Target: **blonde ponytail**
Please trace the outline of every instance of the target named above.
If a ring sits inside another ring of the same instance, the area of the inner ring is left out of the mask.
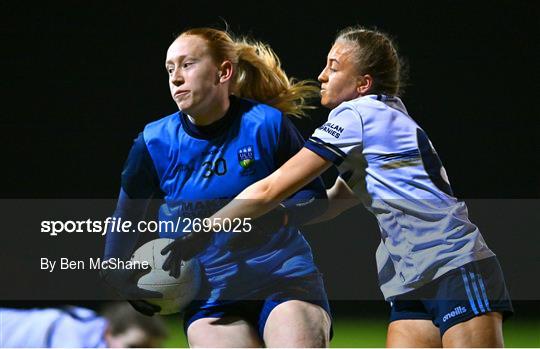
[[[297,82],[293,79],[289,79],[281,67],[280,60],[273,50],[269,46],[259,42],[250,42],[244,39],[236,43],[237,60],[237,70],[233,85],[233,93],[238,96],[255,100],[271,105],[287,114],[299,117],[305,116],[305,110],[315,108],[306,104],[307,100],[319,96],[320,90],[314,81],[305,80]]]
[[[298,117],[306,116],[306,109],[315,109],[307,104],[309,99],[320,97],[320,88],[316,82],[307,80],[298,81],[288,77],[281,67],[280,60],[270,46],[256,41],[250,41],[245,38],[235,40],[226,32],[210,28],[195,28],[184,32],[179,35],[198,35],[207,41],[210,52],[217,64],[229,59],[236,68],[231,87],[231,93],[239,97],[251,99],[271,105],[286,114]]]

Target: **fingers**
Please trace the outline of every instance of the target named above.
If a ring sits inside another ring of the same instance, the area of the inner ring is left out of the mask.
[[[145,268],[141,268],[133,269],[132,272],[131,279],[135,281],[137,281],[143,276],[151,272],[152,270],[153,269],[149,266]]]
[[[169,275],[172,277],[177,278],[180,276],[181,268],[181,262],[180,257],[174,256],[176,255],[170,254],[166,259],[163,264],[162,269],[166,271],[169,271]]]
[[[176,240],[168,245],[162,249],[161,253],[162,255],[169,254],[163,263],[162,268],[163,270],[168,271],[170,276],[176,278],[180,277],[180,256],[181,254],[179,250],[180,248],[178,240]]]
[[[159,292],[155,291],[146,290],[141,288],[137,288],[137,298],[150,299],[156,299],[163,298],[163,294]]]
[[[174,241],[170,243],[162,249],[160,253],[162,254],[160,255],[165,255],[169,252],[172,251],[173,248],[175,244],[175,241]]]
[[[146,290],[135,285],[131,285],[131,286],[124,288],[122,293],[121,293],[124,298],[131,301],[132,300],[148,299],[152,299],[163,298],[163,294],[159,292],[155,291]]]
[[[175,278],[177,278],[180,276],[181,270],[181,262],[182,261],[178,260],[173,264],[173,266],[170,271],[169,275]]]
[[[160,312],[162,308],[158,306],[142,300],[136,300],[134,301],[129,301],[129,302],[133,307],[134,309],[147,316],[152,316],[156,313]]]
[[[165,260],[162,266],[162,269],[166,271],[170,270],[172,261],[174,259],[171,253]]]

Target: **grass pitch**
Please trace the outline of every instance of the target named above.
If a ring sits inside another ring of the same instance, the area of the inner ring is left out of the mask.
[[[331,343],[331,347],[335,348],[348,347],[385,347],[385,342],[387,321],[385,317],[364,318],[346,317],[339,317],[334,320],[334,336]],[[505,346],[509,347],[540,347],[540,319],[514,319],[510,318],[504,325]],[[165,343],[165,347],[187,347],[187,342],[183,330],[181,316],[171,316],[166,319],[168,324],[171,336]]]

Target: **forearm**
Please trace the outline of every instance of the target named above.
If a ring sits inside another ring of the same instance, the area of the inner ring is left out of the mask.
[[[125,232],[117,230],[110,229],[107,233],[104,255],[103,259],[106,260],[112,258],[118,258],[124,260],[128,259],[133,252],[135,248],[137,242],[139,238],[139,231],[133,231]]]
[[[135,229],[134,231],[123,231],[113,228],[114,225],[110,225],[106,234],[106,238],[104,255],[104,259],[116,258],[125,259],[129,258],[133,251],[139,238],[139,231]],[[116,209],[112,216],[113,217],[120,218],[125,221],[137,222],[144,218],[148,203],[146,200],[134,200],[130,199],[125,192],[121,189]]]
[[[337,199],[332,200],[328,200],[327,210],[322,214],[306,223],[306,225],[310,225],[330,220],[335,218],[340,215],[340,214],[357,205],[359,201],[348,199]]]
[[[325,160],[304,147],[301,151],[268,177],[260,181],[253,184],[240,193],[236,198],[223,208],[214,214],[211,218],[229,219],[250,217],[255,219],[268,212],[279,205],[283,200],[299,190],[311,182],[331,166],[331,162]]]
[[[327,209],[323,214],[307,223],[309,225],[333,219],[342,213],[359,204],[360,200],[339,176],[333,187],[327,190],[328,204]]]
[[[217,212],[210,218],[213,219],[217,218],[219,219],[250,218],[255,219],[269,212],[278,206],[282,200],[286,198],[286,194],[275,193],[271,194],[270,190],[269,177],[253,184],[241,192],[237,197],[224,207]]]

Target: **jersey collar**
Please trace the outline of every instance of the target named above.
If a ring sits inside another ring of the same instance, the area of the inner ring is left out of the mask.
[[[202,139],[212,139],[217,137],[224,133],[234,121],[238,115],[237,111],[239,102],[237,97],[231,95],[229,98],[230,102],[229,108],[224,116],[210,125],[201,126],[193,124],[189,119],[185,113],[181,112],[179,113],[182,126],[186,133],[192,137]]]

